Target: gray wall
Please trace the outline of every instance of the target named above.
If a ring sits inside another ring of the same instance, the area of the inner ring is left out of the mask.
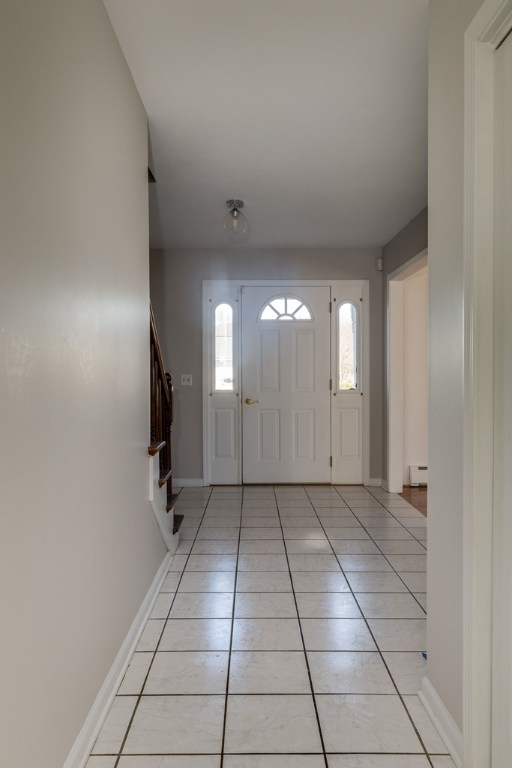
[[[2,150],[0,289],[0,603],[2,607],[0,726],[0,765],[10,768],[56,768],[62,766],[166,552],[148,500],[149,379],[147,169],[147,127],[145,114],[101,0],[15,0],[2,4],[1,37],[3,87]]]
[[[151,296],[160,333],[163,339],[166,361],[175,378],[176,416],[173,435],[174,439],[175,476],[181,478],[199,478],[203,477],[202,460],[202,279],[369,279],[370,283],[371,416],[371,477],[381,478],[382,416],[382,274],[375,269],[375,259],[381,255],[381,249],[369,249],[311,250],[260,250],[240,249],[223,252],[213,251],[155,251],[151,253]],[[180,373],[193,373],[194,386],[181,388],[179,384]]]
[[[463,526],[463,229],[464,191],[464,32],[481,5],[481,0],[431,0],[429,10],[429,309],[430,316],[429,335],[430,359],[429,384],[430,401],[429,416],[429,539],[428,572],[429,610],[428,635],[428,677],[459,726],[462,722],[462,590],[463,568],[462,554]]]
[[[388,423],[386,386],[387,374],[387,335],[386,330],[388,309],[387,282],[388,276],[401,266],[427,248],[428,238],[428,213],[426,207],[390,241],[383,249],[384,268],[382,289],[383,325],[383,420],[382,469],[382,477],[385,482],[388,478]]]
[[[383,249],[384,267],[384,277],[386,277],[405,263],[423,250],[427,248],[428,224],[428,209],[426,207],[401,230],[394,237]]]

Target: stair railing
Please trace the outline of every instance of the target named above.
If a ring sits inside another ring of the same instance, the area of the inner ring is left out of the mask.
[[[160,488],[167,484],[167,510],[171,511],[175,497],[172,487],[172,462],[171,439],[173,416],[173,394],[172,377],[165,369],[154,314],[150,305],[150,346],[151,352],[150,359],[151,423],[151,441],[148,449],[149,455],[159,454],[159,461],[160,477],[159,482]]]

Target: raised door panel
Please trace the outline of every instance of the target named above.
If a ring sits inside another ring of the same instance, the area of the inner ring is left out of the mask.
[[[294,389],[297,392],[313,392],[315,388],[315,334],[314,330],[309,330],[305,331],[296,331],[295,334],[293,355]]]
[[[280,387],[280,354],[279,333],[278,329],[273,329],[269,331],[260,331],[259,360],[259,391],[279,391]]]
[[[211,410],[211,483],[239,483],[237,462],[238,450],[238,414],[236,405],[224,407],[213,406]]]
[[[359,441],[360,427],[359,422],[360,414],[359,410],[352,408],[344,408],[339,411],[339,455],[341,459],[354,459],[359,458]]]
[[[213,412],[214,427],[213,431],[214,437],[214,459],[235,458],[236,454],[235,435],[235,413],[233,408],[224,409],[216,408]]]
[[[315,457],[315,412],[312,408],[307,410],[296,410],[293,414],[293,457],[294,461],[312,461]]]
[[[259,455],[260,461],[271,460],[279,461],[280,457],[280,414],[278,410],[261,410],[259,414]]]

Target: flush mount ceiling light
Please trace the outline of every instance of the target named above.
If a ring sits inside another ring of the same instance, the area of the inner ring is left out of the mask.
[[[237,236],[246,234],[248,230],[248,222],[246,216],[240,211],[244,206],[244,200],[231,199],[226,201],[226,205],[230,210],[226,215],[223,222],[223,228],[228,235],[233,235]]]

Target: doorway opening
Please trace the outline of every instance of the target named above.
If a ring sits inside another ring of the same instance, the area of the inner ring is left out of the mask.
[[[386,490],[395,493],[402,493],[404,485],[426,484],[428,480],[428,256],[426,251],[419,254],[388,276],[387,293],[388,318],[386,371],[387,375],[387,477]]]

